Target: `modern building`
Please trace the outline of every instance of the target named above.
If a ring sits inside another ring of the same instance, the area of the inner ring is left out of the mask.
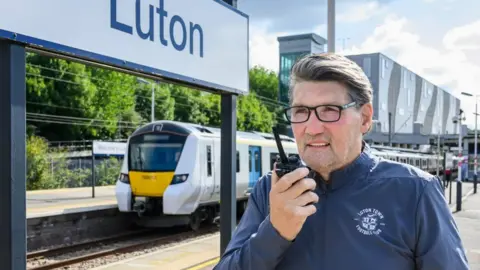
[[[288,104],[288,88],[290,77],[290,71],[295,62],[301,57],[307,54],[326,52],[327,41],[318,35],[312,33],[306,34],[280,37],[276,38],[279,43],[279,68],[279,101]]]
[[[367,138],[377,142],[389,142],[389,135],[392,143],[407,144],[414,142],[421,144],[428,143],[430,137],[439,134],[458,134],[458,123],[454,123],[453,118],[460,111],[460,100],[441,88],[381,53],[350,55],[346,56],[358,64],[369,78],[373,88],[374,119],[378,120],[375,130]]]
[[[460,100],[441,88],[381,53],[371,53],[373,54],[347,55],[350,59],[358,64],[364,71],[372,84],[375,126],[365,138],[370,143],[389,145],[396,147],[414,148],[431,143],[431,139],[436,139],[439,133],[441,137],[451,137],[458,136],[458,123],[453,121],[454,116],[458,115],[460,108]],[[306,34],[278,38],[280,50],[279,89],[279,101],[288,103],[288,90],[289,72],[295,61],[300,56],[310,53],[325,52],[327,40],[315,34]],[[467,131],[466,126],[462,126],[463,135]]]

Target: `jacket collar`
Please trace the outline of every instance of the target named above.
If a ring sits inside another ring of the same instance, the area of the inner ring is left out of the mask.
[[[324,191],[331,191],[339,189],[345,186],[350,183],[352,183],[359,179],[365,179],[369,173],[373,168],[377,162],[377,158],[371,154],[370,150],[370,146],[364,141],[362,143],[362,150],[359,156],[351,163],[344,168],[333,171],[330,175],[330,179],[328,183],[324,181],[323,177],[319,174],[312,170],[309,177],[311,177],[316,180],[319,190]]]

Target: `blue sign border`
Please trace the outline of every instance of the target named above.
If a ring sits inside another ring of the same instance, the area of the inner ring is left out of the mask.
[[[148,75],[165,77],[166,79],[176,80],[212,89],[243,95],[249,94],[249,77],[247,76],[247,93],[238,89],[205,81],[171,72],[142,65],[112,57],[83,50],[49,41],[28,36],[20,33],[16,33],[2,29],[0,29],[0,39],[2,38],[26,44],[28,46],[35,47],[41,50],[45,50],[55,52],[69,56],[73,58],[77,58],[121,68]],[[246,18],[247,22],[247,75],[250,68],[249,31],[249,16],[226,3],[221,0],[212,0],[221,5]]]

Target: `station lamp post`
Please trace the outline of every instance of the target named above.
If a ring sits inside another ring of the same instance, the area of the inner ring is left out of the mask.
[[[151,84],[151,96],[152,94],[151,101],[151,122],[154,122],[155,120],[155,96],[154,92],[155,88],[155,84],[154,83],[150,83],[147,81],[141,78],[137,78],[137,81],[141,83],[147,84]]]
[[[462,210],[461,209],[461,205],[462,201],[461,202],[462,194],[462,172],[463,158],[462,154],[463,150],[462,143],[462,120],[466,120],[464,116],[462,116],[464,110],[460,109],[459,114],[452,119],[454,124],[458,122],[459,126],[458,147],[458,152],[459,150],[458,157],[459,155],[458,167],[457,188],[456,208],[457,212]]]
[[[334,53],[335,51],[335,0],[327,0],[327,48],[328,52]]]
[[[473,178],[474,184],[474,193],[477,193],[477,118],[478,114],[477,110],[478,104],[477,99],[480,95],[474,95],[467,92],[461,92],[461,94],[467,96],[471,97],[475,97],[475,114],[474,112],[475,118],[475,128],[474,133],[475,131],[474,140],[474,174]]]

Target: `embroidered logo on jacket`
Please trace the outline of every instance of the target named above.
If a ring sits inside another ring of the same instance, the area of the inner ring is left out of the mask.
[[[384,218],[382,213],[376,209],[372,208],[366,208],[358,213],[355,219],[358,223],[356,227],[359,232],[365,235],[379,235],[382,231],[381,227],[386,225],[382,222]]]

